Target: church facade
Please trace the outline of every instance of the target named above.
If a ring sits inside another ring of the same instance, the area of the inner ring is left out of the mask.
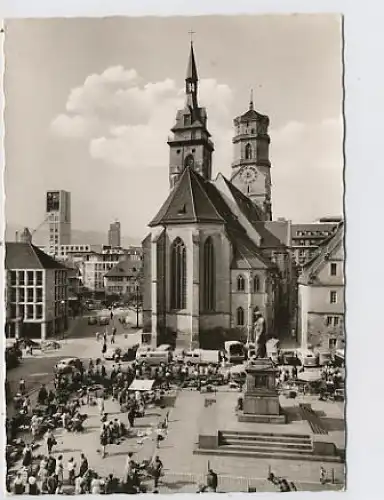
[[[149,224],[150,232],[143,242],[143,263],[144,277],[143,310],[144,331],[150,333],[152,343],[157,345],[163,341],[167,332],[176,335],[178,346],[202,346],[215,329],[223,329],[230,335],[231,330],[240,330],[245,338],[252,339],[255,316],[260,312],[264,317],[269,335],[280,335],[284,329],[290,329],[295,308],[294,297],[296,271],[290,251],[290,222],[272,220],[271,184],[271,164],[269,158],[270,138],[268,134],[269,118],[255,111],[252,100],[247,111],[234,120],[234,156],[231,181],[220,174],[212,180],[212,157],[214,146],[208,127],[207,111],[198,102],[198,77],[193,45],[191,44],[186,80],[184,108],[177,112],[172,138],[168,142],[170,153],[169,173],[170,193],[161,208]]]

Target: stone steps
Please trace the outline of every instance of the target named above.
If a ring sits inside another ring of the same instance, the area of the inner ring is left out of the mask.
[[[224,450],[247,451],[257,453],[262,453],[279,454],[283,454],[287,453],[300,455],[312,453],[312,446],[308,446],[301,448],[295,447],[291,448],[286,445],[280,445],[274,442],[275,448],[268,443],[261,444],[257,443],[247,444],[246,445],[242,444],[231,443],[229,444],[224,444],[220,445],[220,449]]]
[[[254,442],[279,443],[301,445],[312,445],[312,438],[308,435],[297,435],[293,436],[279,435],[278,434],[272,435],[265,435],[261,433],[254,433],[240,434],[235,432],[229,431],[222,431],[220,434],[221,439],[224,441],[234,441],[238,442],[242,441],[247,442],[249,441]]]
[[[338,456],[323,456],[311,454],[287,453],[280,452],[276,453],[269,451],[253,451],[232,449],[230,448],[220,447],[216,449],[198,449],[194,451],[194,454],[205,455],[215,455],[231,457],[240,457],[256,459],[271,459],[290,460],[313,461],[317,461],[327,463],[329,462],[338,463],[342,462],[342,458]]]
[[[303,451],[308,452],[312,452],[313,448],[312,443],[289,443],[277,441],[269,441],[247,440],[227,439],[223,439],[220,444],[220,448],[229,446],[236,447],[239,449],[268,449],[272,448],[273,451],[286,450],[291,450],[301,452]]]
[[[242,431],[240,430],[224,430],[220,433],[230,435],[256,437],[267,437],[290,438],[294,438],[301,439],[306,438],[311,439],[311,435],[307,434],[292,433],[268,432]]]

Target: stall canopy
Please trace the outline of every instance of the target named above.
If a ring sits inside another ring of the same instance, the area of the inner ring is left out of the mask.
[[[129,390],[136,391],[150,391],[152,388],[154,384],[154,380],[143,380],[135,379],[131,384],[129,388]]]
[[[321,380],[321,373],[317,370],[315,371],[309,371],[299,372],[297,377],[298,377],[299,380],[307,382],[316,382],[320,380]]]

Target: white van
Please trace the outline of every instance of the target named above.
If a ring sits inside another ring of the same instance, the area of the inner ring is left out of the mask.
[[[300,348],[296,350],[297,357],[301,363],[302,366],[306,367],[310,367],[317,366],[318,360],[318,358],[315,353],[312,350]]]
[[[187,364],[192,365],[196,365],[201,363],[201,352],[198,348],[193,350],[187,351],[184,355],[184,362]]]
[[[149,350],[151,351],[141,353],[140,357],[135,359],[139,363],[145,363],[148,365],[153,366],[170,363],[172,359],[171,352],[166,351]]]
[[[138,362],[140,361],[142,357],[146,357],[147,353],[154,350],[153,349],[151,346],[149,346],[142,345],[137,349],[136,354],[136,361]]]

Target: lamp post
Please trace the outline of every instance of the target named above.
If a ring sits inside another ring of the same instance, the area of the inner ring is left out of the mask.
[[[136,327],[138,330],[139,326],[139,284],[137,280],[136,280],[135,284],[136,298]]]

